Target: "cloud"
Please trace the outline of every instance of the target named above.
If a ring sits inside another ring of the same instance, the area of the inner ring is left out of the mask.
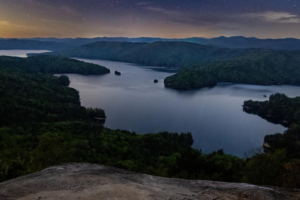
[[[8,21],[0,20],[0,25],[4,25],[7,26],[11,24],[8,22]]]
[[[259,13],[253,13],[245,14],[245,16],[251,18],[255,19],[259,19],[263,21],[277,23],[300,23],[300,18],[296,15],[286,12],[279,12],[267,11],[269,12]]]

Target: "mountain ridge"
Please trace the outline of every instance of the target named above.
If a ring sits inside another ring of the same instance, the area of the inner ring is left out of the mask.
[[[228,48],[235,48],[239,49],[244,48],[260,48],[264,49],[285,50],[300,50],[300,39],[294,38],[283,38],[273,39],[269,38],[265,39],[261,39],[253,37],[235,36],[230,37],[220,36],[221,37],[209,38],[198,37],[182,38],[165,38],[139,37],[135,38],[125,37],[106,37],[84,38],[57,38],[53,37],[47,38],[38,38],[40,37],[32,38],[18,38],[18,40],[24,41],[55,42],[60,44],[62,46],[60,48],[56,48],[55,50],[69,48],[73,47],[101,41],[129,42],[150,43],[161,41],[168,42],[168,41],[179,42],[188,42],[200,44],[205,45],[211,45],[219,47]],[[0,41],[7,41],[12,40],[12,38],[1,38]],[[2,44],[0,42],[0,49],[5,49]],[[53,50],[48,48],[44,50]],[[40,48],[35,50],[41,50]]]

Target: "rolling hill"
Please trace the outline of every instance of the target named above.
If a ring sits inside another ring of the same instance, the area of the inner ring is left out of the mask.
[[[190,89],[214,86],[219,82],[226,82],[261,85],[280,85],[285,84],[296,85],[300,85],[300,51],[282,51],[260,50],[237,58],[221,61],[212,62],[201,65],[189,67],[176,74],[165,79],[165,86],[170,88],[179,89]]]
[[[68,45],[59,42],[49,41],[42,41],[23,39],[1,39],[0,42],[0,50],[12,50],[16,49],[21,50],[57,50],[64,49],[68,47]]]
[[[180,68],[190,64],[203,63],[209,61],[220,60],[224,60],[244,55],[257,50],[255,49],[245,49],[241,50],[221,48],[186,42],[165,42],[143,43],[117,42],[97,42],[95,43],[89,44],[73,48],[72,50],[54,52],[47,54],[71,57],[76,57],[94,59],[101,59],[125,62],[135,63],[154,66],[164,66],[172,68]]]

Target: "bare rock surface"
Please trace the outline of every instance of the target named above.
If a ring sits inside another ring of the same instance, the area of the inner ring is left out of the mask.
[[[160,199],[171,200],[194,200],[198,199],[203,200],[297,200],[300,198],[299,192],[295,190],[289,191],[280,190],[273,188],[256,186],[247,184],[215,182],[209,181],[196,181],[165,178],[148,175],[139,174],[111,167],[92,164],[76,163],[47,168],[40,172],[15,179],[6,182],[0,183],[0,200],[12,200],[16,199],[21,200],[98,200],[102,199],[115,200],[119,199],[132,200],[136,199],[141,200],[156,200]]]

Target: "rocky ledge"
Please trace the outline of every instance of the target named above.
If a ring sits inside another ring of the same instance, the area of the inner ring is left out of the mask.
[[[152,200],[157,199],[176,200],[178,199],[193,200],[197,199],[206,200],[278,200],[299,199],[300,195],[298,191],[294,190],[288,191],[267,187],[262,187],[253,185],[236,183],[229,183],[206,181],[196,181],[165,178],[139,174],[111,167],[92,164],[75,163],[47,168],[40,172],[15,179],[6,182],[0,183],[0,200],[11,200],[15,199],[24,200],[73,200],[77,199],[84,200],[115,199],[143,199]]]

